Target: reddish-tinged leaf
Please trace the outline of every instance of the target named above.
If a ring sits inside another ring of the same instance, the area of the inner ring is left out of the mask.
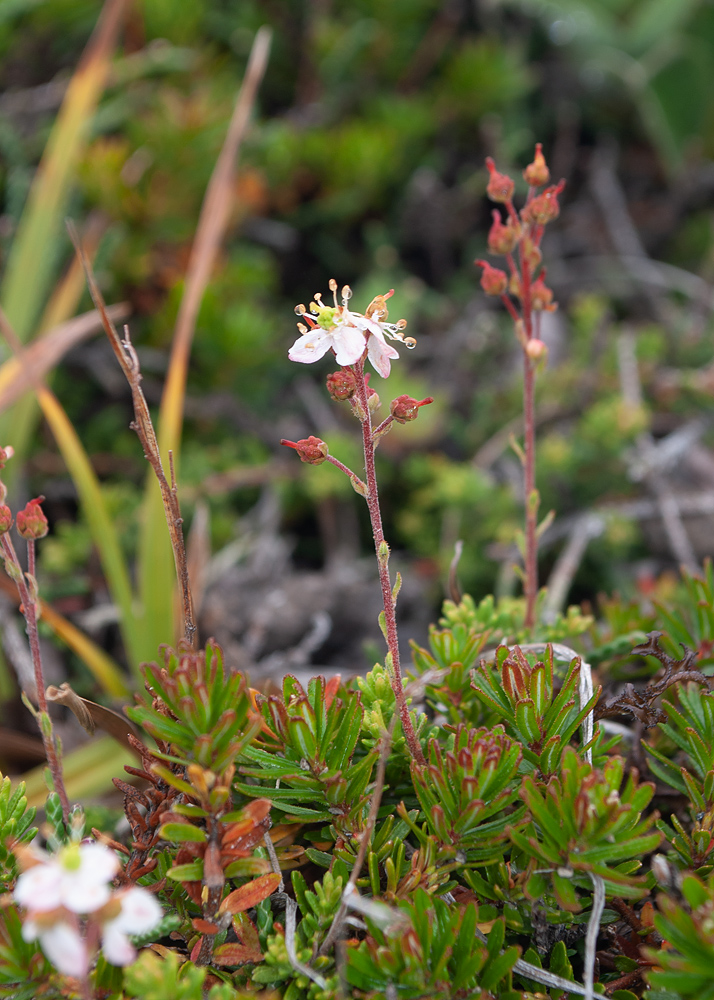
[[[341,675],[338,674],[329,679],[325,688],[324,700],[326,709],[329,709],[339,688],[341,681]]]
[[[218,933],[218,927],[209,921],[199,918],[193,918],[192,923],[195,930],[204,935],[214,935]]]
[[[262,952],[238,943],[229,943],[218,947],[214,950],[212,959],[215,964],[224,966],[233,965],[240,965],[248,963],[257,963],[261,961],[263,957]]]
[[[273,892],[282,880],[280,874],[271,873],[261,876],[233,891],[222,901],[219,911],[220,913],[229,912],[234,914],[254,907]]]

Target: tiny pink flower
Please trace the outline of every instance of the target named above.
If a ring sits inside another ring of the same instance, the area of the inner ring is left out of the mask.
[[[374,299],[364,314],[351,311],[347,306],[352,293],[348,285],[342,288],[342,304],[337,301],[337,282],[332,278],[330,285],[334,300],[334,306],[326,306],[318,293],[309,310],[303,305],[296,306],[296,312],[305,322],[297,323],[301,335],[289,350],[288,355],[291,360],[302,363],[314,363],[332,349],[338,363],[344,368],[354,364],[367,352],[367,357],[381,376],[386,378],[390,372],[390,360],[399,357],[398,352],[386,342],[385,336],[403,343],[409,348],[415,345],[413,338],[405,338],[402,332],[406,326],[406,321],[402,320],[395,324],[387,323],[387,310],[384,302],[393,294],[393,290]]]

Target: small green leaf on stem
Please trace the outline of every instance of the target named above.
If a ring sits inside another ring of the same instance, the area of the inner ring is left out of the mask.
[[[354,474],[350,476],[351,484],[356,493],[366,498],[368,494],[368,489],[365,483]]]
[[[509,444],[512,449],[515,453],[519,459],[522,465],[525,465],[525,454],[520,444],[516,438],[512,433],[509,437]]]
[[[538,490],[533,489],[528,496],[527,502],[528,512],[533,514],[537,513],[540,503],[540,495]]]
[[[384,611],[380,611],[378,619],[380,629],[386,641],[388,641],[388,638],[386,622],[386,616]]]
[[[542,536],[552,524],[555,518],[555,510],[551,509],[536,528],[536,536],[539,540]]]
[[[390,549],[388,543],[383,539],[379,544],[377,550],[378,559],[381,565],[386,566],[389,559]]]
[[[392,599],[393,603],[396,607],[397,598],[402,586],[402,579],[401,574],[397,571],[395,583],[392,589]]]

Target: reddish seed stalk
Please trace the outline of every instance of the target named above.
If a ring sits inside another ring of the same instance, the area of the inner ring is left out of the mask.
[[[418,764],[425,765],[426,761],[415,733],[404,694],[401,670],[395,607],[388,565],[388,554],[385,558],[379,553],[385,544],[378,493],[375,465],[375,452],[363,358],[352,367],[357,379],[357,395],[365,416],[362,420],[362,426],[367,490],[366,497],[375,545],[384,607],[388,649],[391,655],[392,665],[391,681],[396,698],[405,737],[411,755]]]
[[[537,528],[538,506],[534,500],[535,492],[535,419],[534,396],[534,365],[523,347],[524,366],[524,451],[525,457],[524,472],[525,516],[525,584],[524,588],[526,600],[525,625],[530,628],[535,624],[538,587],[537,544]],[[519,254],[521,266],[522,294],[522,307],[524,330],[527,341],[533,337],[530,264],[524,251],[524,237],[519,242]]]
[[[49,733],[38,719],[39,726],[49,767],[51,772],[55,789],[60,799],[65,825],[69,820],[70,807],[64,783],[62,769],[55,743],[46,697],[37,623],[37,608],[35,598],[23,573],[12,542],[7,533],[0,536],[0,544],[5,560],[14,567],[13,578],[19,593],[29,641],[34,671],[39,713],[49,721]],[[28,548],[28,573],[34,580],[35,574],[35,542],[32,538],[27,540]]]

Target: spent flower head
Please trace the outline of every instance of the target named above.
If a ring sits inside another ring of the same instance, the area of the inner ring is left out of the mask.
[[[393,290],[374,298],[364,314],[349,310],[348,305],[352,292],[346,284],[341,290],[341,304],[337,298],[337,282],[331,278],[330,285],[334,303],[331,307],[323,303],[321,295],[317,292],[309,308],[301,304],[294,309],[301,319],[298,325],[301,335],[287,353],[291,360],[301,363],[314,363],[332,349],[337,361],[343,368],[355,364],[366,353],[374,368],[385,378],[389,375],[391,359],[399,358],[398,352],[387,342],[386,338],[399,341],[409,348],[414,347],[416,342],[412,337],[405,338],[403,333],[407,323],[403,319],[395,323],[387,323],[388,313],[385,301],[393,294]]]
[[[47,535],[49,529],[47,519],[40,505],[45,498],[41,496],[29,501],[23,510],[18,512],[16,520],[17,531],[24,539],[39,539]]]

